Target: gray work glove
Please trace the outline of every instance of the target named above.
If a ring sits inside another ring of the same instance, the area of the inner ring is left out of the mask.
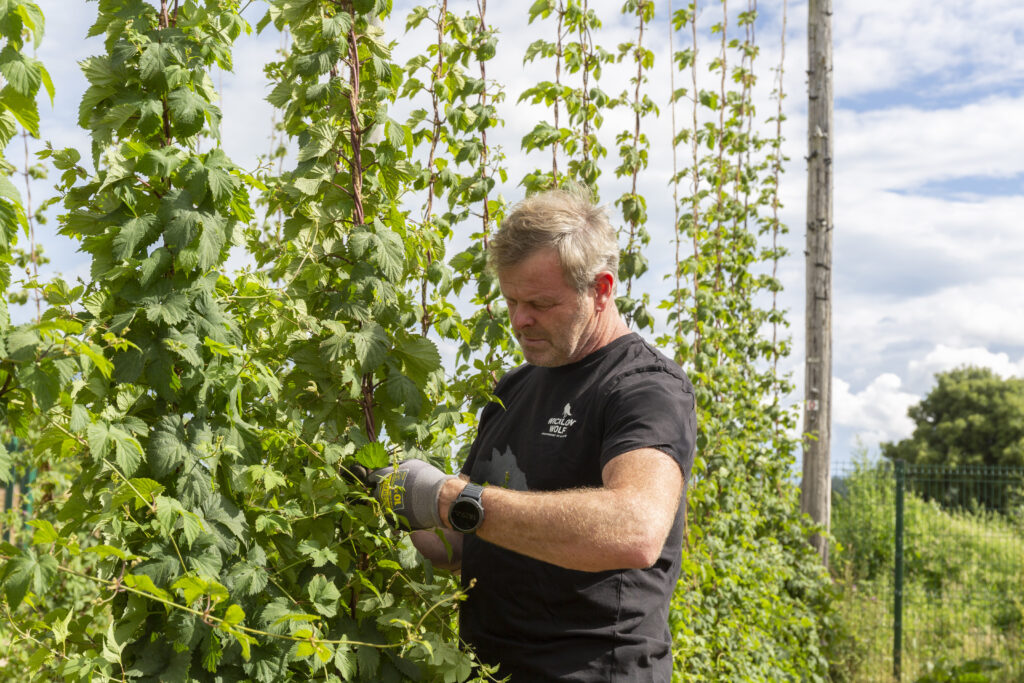
[[[371,472],[368,479],[370,484],[375,486],[374,496],[383,507],[396,513],[412,530],[428,529],[442,526],[438,508],[438,501],[441,488],[446,480],[454,477],[443,472],[425,461],[412,459],[400,462],[397,468],[393,467],[382,468]]]

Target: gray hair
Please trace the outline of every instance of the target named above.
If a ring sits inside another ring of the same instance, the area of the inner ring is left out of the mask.
[[[504,218],[498,231],[489,242],[488,259],[490,266],[496,271],[519,264],[540,249],[553,248],[557,251],[566,282],[582,294],[593,283],[598,273],[608,271],[618,280],[619,248],[615,231],[609,221],[605,208],[594,205],[589,190],[582,185],[571,185],[564,189],[554,189],[530,196],[515,205],[512,212]]]

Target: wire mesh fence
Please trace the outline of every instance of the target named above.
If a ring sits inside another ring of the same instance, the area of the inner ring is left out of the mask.
[[[952,467],[881,462],[858,464],[839,471],[833,482],[832,531],[838,545],[833,553],[832,570],[845,592],[840,611],[852,637],[845,679],[852,681],[926,681],[953,680],[972,672],[984,677],[971,680],[999,682],[1024,680],[1024,469],[1001,467]]]

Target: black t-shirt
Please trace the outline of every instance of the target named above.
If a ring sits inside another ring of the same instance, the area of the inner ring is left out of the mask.
[[[673,670],[667,608],[679,574],[685,499],[658,560],[650,569],[586,572],[566,569],[501,548],[470,534],[464,540],[461,581],[465,587],[475,581],[460,609],[461,635],[487,663],[500,664],[499,677],[511,675],[514,683],[533,681],[669,681]],[[602,486],[602,469],[612,458],[639,448],[655,448],[674,458],[688,480],[693,462],[696,432],[693,387],[683,371],[635,333],[620,338],[576,363],[554,368],[524,365],[506,374],[494,390],[504,406],[492,402],[482,412],[478,433],[462,471],[474,482],[519,490],[548,491]]]

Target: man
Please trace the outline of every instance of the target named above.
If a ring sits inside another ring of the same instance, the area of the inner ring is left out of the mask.
[[[489,258],[507,303],[511,325],[528,363],[507,373],[494,390],[500,401],[484,408],[476,438],[459,477],[446,477],[421,461],[407,461],[398,468],[407,472],[389,483],[407,497],[395,509],[407,512],[414,529],[440,523],[444,540],[433,530],[413,531],[415,546],[437,565],[459,571],[468,596],[460,609],[460,634],[486,663],[499,664],[498,677],[511,676],[511,681],[670,681],[672,662],[667,616],[670,598],[679,575],[686,483],[692,466],[696,431],[693,388],[681,369],[628,329],[615,307],[618,245],[605,213],[578,192],[552,191],[525,199],[505,220],[489,245]]]

